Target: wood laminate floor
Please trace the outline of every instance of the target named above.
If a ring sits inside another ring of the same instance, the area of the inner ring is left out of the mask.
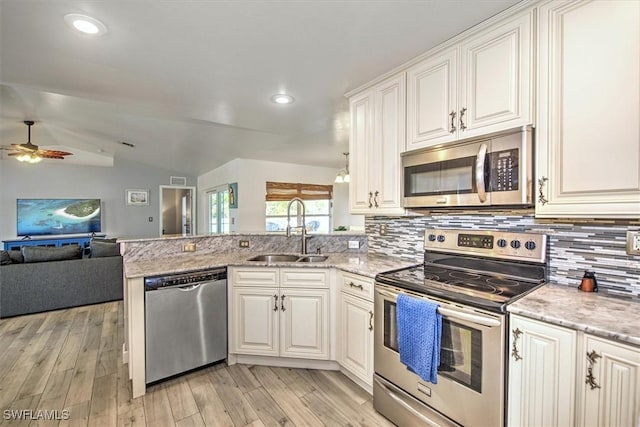
[[[227,366],[223,363],[152,386],[143,397],[131,400],[131,388],[126,365],[122,364],[121,350],[123,341],[123,307],[121,301],[0,320],[0,426],[181,426],[304,426],[393,425],[373,410],[371,396],[339,372],[242,365]],[[45,420],[53,416],[59,420]]]

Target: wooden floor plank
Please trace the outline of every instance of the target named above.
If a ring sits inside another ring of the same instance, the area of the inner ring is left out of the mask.
[[[235,381],[240,390],[244,393],[246,393],[257,388],[261,387],[261,385],[254,376],[247,365],[237,364],[232,366],[228,366],[227,369]]]
[[[313,426],[322,425],[320,420],[308,407],[304,402],[299,399],[294,392],[290,390],[286,384],[282,382],[271,368],[262,366],[255,366],[250,369],[254,375],[266,390],[268,390],[272,397],[290,418],[295,425],[300,426]]]
[[[48,379],[44,392],[43,392],[38,406],[38,410],[49,411],[60,411],[62,417],[62,412],[65,408],[64,402],[66,398],[73,374],[73,370],[71,370],[51,373]],[[50,421],[38,420],[31,423],[29,427],[39,427],[50,426],[57,423],[53,423]]]
[[[204,421],[199,413],[197,413],[185,418],[184,418],[177,422],[176,423],[176,427],[205,427]]]
[[[316,390],[315,387],[299,374],[300,369],[290,368],[280,368],[278,369],[272,369],[279,379],[293,392],[299,397],[303,396]]]
[[[229,414],[211,382],[210,381],[192,389],[192,392],[202,418],[206,426],[219,427],[234,427],[234,424]]]
[[[97,360],[97,350],[92,350],[79,356],[76,365],[70,387],[65,404],[70,406],[90,399],[93,388],[93,385],[95,377],[95,368]]]
[[[41,396],[42,395],[32,395],[18,400],[14,401],[9,409],[14,411],[9,413],[9,419],[4,420],[5,414],[3,410],[3,421],[2,426],[29,426],[37,416],[37,409]],[[17,410],[20,413],[16,413]]]
[[[236,426],[242,426],[251,423],[259,418],[235,382],[226,368],[210,371],[210,375],[211,381],[214,386],[228,413]]]
[[[54,371],[64,371],[75,368],[80,349],[87,326],[88,316],[88,311],[82,307],[83,308],[78,308],[73,311],[74,314],[69,333],[56,362],[54,366]]]
[[[193,396],[187,380],[185,377],[180,377],[166,384],[166,389],[169,400],[170,403],[174,421],[178,421],[190,417],[198,412],[198,408]]]
[[[98,427],[115,425],[118,417],[117,408],[117,374],[113,374],[95,378],[93,385],[93,391],[92,391],[88,426],[93,427]]]
[[[371,399],[371,396],[364,390],[344,375],[337,371],[318,371],[319,374],[324,376],[344,392],[351,396],[351,397],[357,404],[361,404]]]
[[[302,397],[301,400],[306,403],[312,412],[321,420],[324,425],[331,426],[350,426],[361,425],[358,423],[352,423],[348,415],[343,412],[342,413],[343,407],[338,408],[325,394],[318,390],[317,390]],[[352,415],[351,420],[355,419]]]
[[[59,427],[85,427],[88,425],[89,415],[90,399],[70,406],[64,406],[69,412],[69,419],[60,421]]]
[[[270,394],[265,391],[263,387],[260,387],[245,393],[245,396],[254,409],[260,419],[266,427],[285,426],[292,426],[293,424],[288,417],[270,395]]]
[[[149,391],[149,389],[143,398],[145,415],[147,425],[157,427],[174,426],[173,416],[171,412],[169,401],[165,388],[161,386],[158,386]]]

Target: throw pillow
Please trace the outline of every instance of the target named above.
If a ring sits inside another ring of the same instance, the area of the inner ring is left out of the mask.
[[[0,252],[0,265],[6,265],[11,264],[13,263],[11,258],[8,252],[3,250],[1,251]]]
[[[119,244],[114,242],[105,242],[96,240],[92,240],[91,245],[91,258],[119,256],[120,252]]]
[[[13,264],[19,264],[24,262],[24,258],[22,254],[21,250],[9,250],[8,253],[11,260]]]
[[[82,251],[80,247],[74,244],[75,245],[68,245],[60,247],[49,247],[27,246],[22,247],[22,253],[24,257],[24,262],[27,263],[43,262],[76,259],[82,258]]]

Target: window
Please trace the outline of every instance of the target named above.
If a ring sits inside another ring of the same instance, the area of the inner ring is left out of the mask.
[[[229,199],[228,186],[224,185],[213,189],[207,192],[208,206],[208,232],[216,234],[225,233],[229,233]]]
[[[285,231],[287,224],[287,205],[292,198],[299,197],[304,201],[305,209],[306,228],[308,232],[319,233],[327,233],[331,230],[332,192],[333,187],[329,185],[323,185],[292,183],[286,183],[266,182],[266,231]],[[291,207],[291,220],[290,224],[293,228],[302,222],[302,209],[299,209],[299,203],[293,203]]]

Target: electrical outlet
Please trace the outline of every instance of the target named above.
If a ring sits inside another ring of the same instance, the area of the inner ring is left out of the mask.
[[[183,245],[183,252],[195,252],[196,250],[196,244],[194,243],[186,243],[184,244]]]
[[[348,243],[348,248],[351,249],[359,249],[360,247],[360,242],[356,240],[356,241],[349,240]]]
[[[385,224],[381,224],[379,230],[379,234],[383,236],[386,235],[387,235],[387,225]]]
[[[248,240],[239,240],[239,247],[244,248],[249,248],[250,246],[250,241]]]
[[[627,244],[626,248],[627,254],[632,255],[640,255],[640,231],[627,231]]]

